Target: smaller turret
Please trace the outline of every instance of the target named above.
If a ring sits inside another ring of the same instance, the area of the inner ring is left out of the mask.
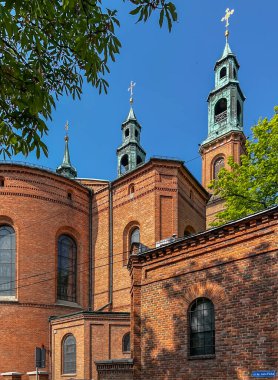
[[[73,179],[77,177],[77,171],[71,164],[69,151],[68,140],[69,142],[68,131],[68,122],[66,122],[65,128],[66,132],[65,141],[65,147],[63,161],[61,165],[57,167],[56,172],[61,175],[62,175],[71,179]]]
[[[145,162],[146,153],[140,145],[140,141],[141,127],[135,115],[133,108],[133,87],[136,85],[132,81],[129,90],[131,91],[130,104],[130,110],[126,120],[122,124],[122,143],[117,150],[118,164],[118,177],[134,169]]]

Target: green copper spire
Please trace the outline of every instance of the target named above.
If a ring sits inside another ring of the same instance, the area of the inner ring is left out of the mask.
[[[241,90],[238,79],[239,64],[236,57],[232,52],[228,42],[229,33],[228,29],[229,23],[228,24],[229,18],[235,11],[227,9],[226,12],[226,16],[222,18],[222,21],[226,21],[226,33],[225,31],[226,42],[222,56],[216,63],[214,68],[215,74],[215,86],[208,96],[208,138],[201,144],[203,145],[208,143],[219,137],[224,135],[231,131],[243,131],[243,106],[245,99],[245,97]]]
[[[57,173],[69,178],[73,179],[77,177],[77,172],[75,168],[71,165],[69,150],[68,141],[69,141],[68,132],[68,123],[67,121],[65,127],[66,131],[65,142],[65,147],[63,161],[62,163],[56,170]]]
[[[118,164],[118,177],[128,172],[137,168],[137,167],[145,162],[146,153],[143,149],[140,144],[140,139],[141,127],[135,115],[133,108],[133,89],[136,84],[132,81],[128,90],[129,90],[131,94],[130,99],[130,110],[126,120],[122,123],[122,143],[117,150]]]
[[[228,38],[226,38],[226,42],[225,46],[221,59],[226,58],[229,54],[233,54],[230,47],[228,42]]]

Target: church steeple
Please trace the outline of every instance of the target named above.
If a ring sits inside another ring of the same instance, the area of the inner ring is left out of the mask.
[[[122,124],[122,143],[117,150],[118,163],[118,167],[117,171],[119,176],[120,176],[134,169],[140,165],[145,162],[146,153],[140,145],[140,141],[141,127],[135,115],[133,108],[133,88],[136,84],[132,81],[129,90],[131,92],[130,103],[130,110],[128,114],[127,118]]]
[[[208,136],[202,143],[200,147],[200,151],[202,158],[202,185],[210,192],[209,185],[211,181],[217,179],[219,171],[223,167],[229,170],[228,158],[232,157],[236,163],[240,164],[240,157],[245,151],[245,137],[243,131],[243,106],[245,99],[239,84],[238,77],[239,64],[235,55],[231,50],[228,39],[229,35],[229,18],[235,11],[227,9],[226,14],[221,21],[226,21],[226,29],[225,34],[226,40],[224,50],[222,56],[216,63],[214,68],[215,76],[215,83],[214,88],[210,93],[208,97]],[[207,206],[207,226],[213,221],[216,213],[224,209],[224,201],[216,196],[212,196]]]
[[[77,177],[77,172],[75,168],[71,165],[69,150],[68,141],[69,141],[68,132],[68,122],[66,122],[65,128],[66,132],[65,139],[65,147],[63,160],[62,164],[58,167],[57,167],[56,171],[57,173],[69,178],[73,179]]]
[[[220,59],[216,63],[214,68],[215,74],[215,87],[210,93],[208,97],[208,138],[201,144],[203,145],[215,139],[232,131],[243,131],[243,106],[245,99],[239,84],[238,77],[239,64],[236,57],[233,53],[228,42],[229,31],[226,29],[226,41],[223,53]]]

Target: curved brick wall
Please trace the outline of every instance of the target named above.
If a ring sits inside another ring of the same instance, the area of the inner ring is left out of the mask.
[[[24,373],[34,370],[34,348],[43,344],[49,350],[48,323],[49,316],[71,313],[79,310],[78,306],[58,304],[56,297],[57,238],[62,233],[68,234],[76,240],[78,252],[77,297],[78,305],[83,308],[88,307],[88,267],[89,253],[88,217],[89,203],[88,190],[76,182],[57,175],[48,171],[19,165],[0,164],[0,177],[4,179],[4,186],[0,186],[0,225],[7,224],[12,225],[16,233],[16,279],[16,295],[14,299],[6,299],[0,296],[0,318],[1,322],[0,337],[0,373],[15,371]]]

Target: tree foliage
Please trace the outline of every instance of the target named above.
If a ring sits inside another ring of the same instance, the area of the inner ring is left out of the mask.
[[[225,210],[217,214],[217,219],[212,225],[219,225],[248,215],[275,205],[278,203],[278,107],[276,106],[274,115],[271,120],[265,119],[259,121],[257,125],[252,128],[253,135],[250,140],[246,140],[246,155],[241,155],[241,165],[235,163],[231,156],[228,161],[231,170],[221,169],[217,180],[212,181],[210,188],[213,189],[214,195],[221,197],[225,200]]]
[[[35,149],[38,158],[42,150],[47,156],[47,148],[41,138],[48,132],[47,120],[51,118],[51,112],[60,96],[65,93],[80,98],[84,78],[101,92],[107,92],[108,83],[104,76],[110,71],[108,65],[119,53],[121,45],[116,35],[116,30],[120,25],[117,15],[117,10],[104,8],[101,0],[2,0],[0,4],[0,112],[0,154],[7,156],[21,152],[26,155]],[[172,26],[172,22],[177,20],[177,14],[174,4],[165,0],[121,0],[132,5],[131,14],[138,16],[138,21],[146,21],[156,9],[160,13],[159,21],[160,27],[166,19],[170,31]]]

